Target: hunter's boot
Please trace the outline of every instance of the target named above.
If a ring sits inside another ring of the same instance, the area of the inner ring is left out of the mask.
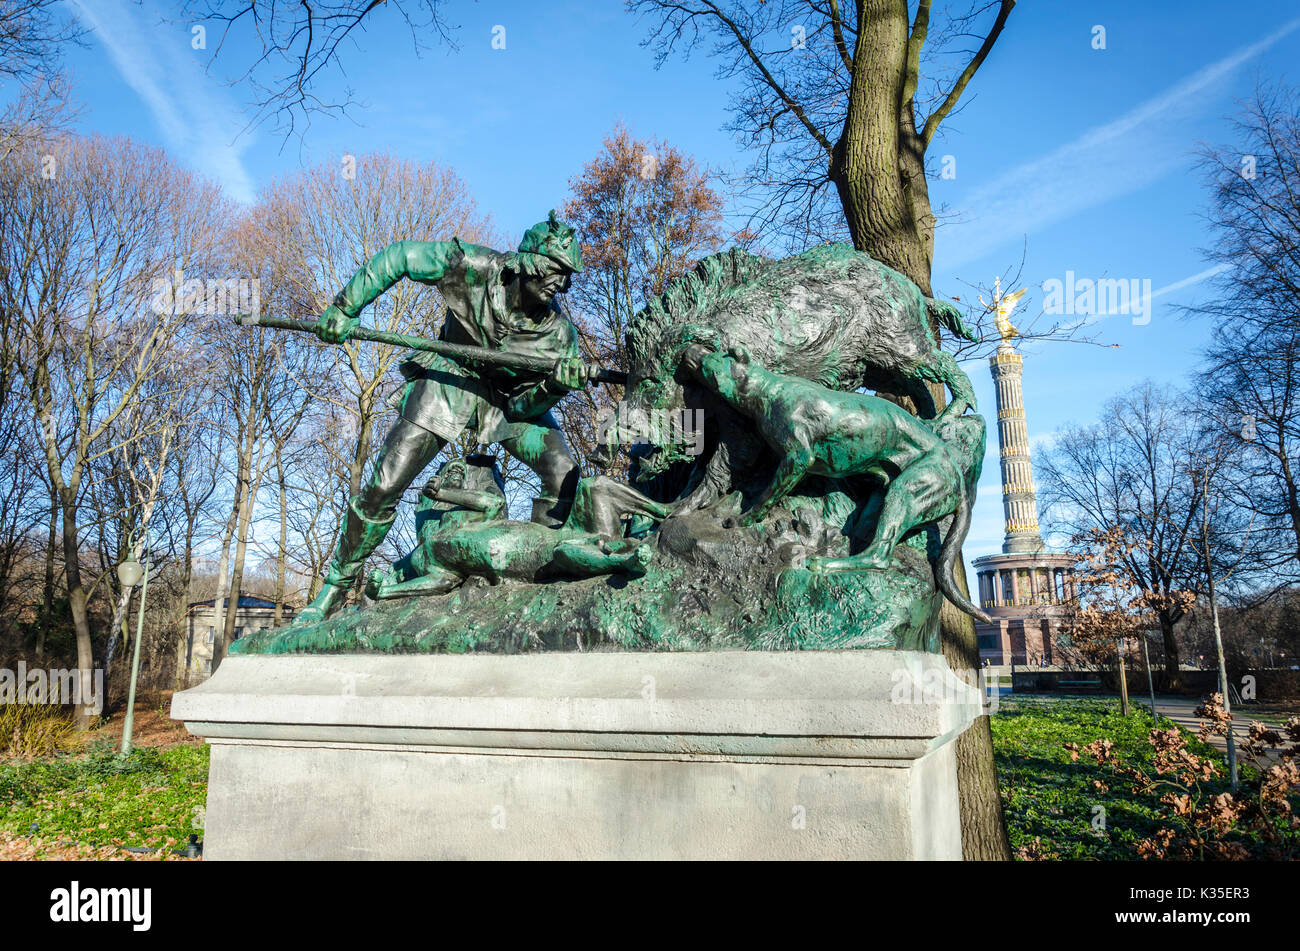
[[[573,505],[573,499],[559,499],[553,496],[540,496],[532,499],[532,510],[531,521],[552,528],[559,528],[563,526]]]
[[[355,498],[349,502],[343,534],[337,551],[330,565],[321,589],[316,598],[299,613],[294,620],[293,625],[306,625],[318,623],[333,615],[345,602],[347,594],[363,567],[367,558],[382,541],[395,521],[395,513],[384,520],[370,519],[358,512]]]

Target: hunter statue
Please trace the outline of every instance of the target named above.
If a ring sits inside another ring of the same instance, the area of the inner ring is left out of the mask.
[[[575,328],[556,299],[582,269],[578,237],[552,214],[528,231],[517,252],[501,253],[460,241],[400,241],[383,250],[354,275],[318,321],[250,314],[240,323],[315,333],[323,341],[368,340],[408,348],[399,414],[362,489],[350,500],[323,589],[288,629],[253,634],[231,648],[238,653],[324,651],[729,650],[886,649],[939,651],[939,615],[947,602],[983,620],[955,576],[985,453],[985,428],[969,378],[940,344],[939,329],[969,341],[978,338],[952,303],[928,296],[907,277],[846,244],[827,243],[778,261],[737,249],[708,256],[630,317],[624,368],[583,365]],[[655,425],[626,440],[632,486],[598,474],[584,479],[550,410],[567,394],[596,381],[619,385],[627,418],[637,421],[689,413],[703,425],[691,444]],[[367,608],[334,618],[371,554],[390,529],[401,496],[452,440],[468,431],[483,445],[499,444],[538,473],[541,489],[528,522],[511,521],[493,455],[448,460],[422,490],[415,549],[369,579]],[[438,287],[448,306],[436,341],[365,327],[356,318],[366,306],[403,277]],[[915,414],[862,390],[910,397]]]
[[[449,442],[471,428],[482,445],[498,443],[538,475],[543,493],[533,503],[533,521],[559,527],[569,514],[580,471],[550,410],[568,392],[585,386],[590,377],[578,354],[576,331],[555,297],[569,289],[572,275],[582,271],[581,250],[574,229],[558,220],[553,210],[547,220],[528,229],[516,253],[503,253],[462,241],[397,241],[376,255],[350,279],[316,324],[317,335],[325,342],[342,343],[357,329],[359,312],[402,278],[436,286],[447,304],[446,320],[439,335],[440,341],[530,358],[550,372],[519,368],[520,360],[496,366],[468,365],[430,351],[414,352],[400,366],[406,381],[398,415],[360,492],[349,501],[338,547],[318,595],[296,618],[296,625],[315,624],[338,611],[371,554],[389,532],[401,495]]]

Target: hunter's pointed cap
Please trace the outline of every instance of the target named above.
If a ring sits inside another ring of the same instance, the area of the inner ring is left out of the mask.
[[[541,222],[527,230],[517,250],[521,253],[541,254],[558,263],[571,272],[580,273],[583,269],[580,247],[574,228],[558,219],[555,211],[551,210],[547,221]]]

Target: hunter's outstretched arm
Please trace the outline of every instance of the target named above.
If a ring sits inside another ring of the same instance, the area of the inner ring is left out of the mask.
[[[399,241],[390,245],[376,255],[350,279],[318,321],[317,334],[325,342],[340,343],[345,341],[358,323],[358,314],[368,305],[399,280],[406,278],[428,284],[436,283],[446,274],[453,254],[458,250],[453,241]]]

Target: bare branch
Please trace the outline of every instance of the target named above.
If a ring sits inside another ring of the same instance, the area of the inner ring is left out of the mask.
[[[347,94],[340,100],[325,100],[315,92],[324,73],[331,69],[344,70],[343,46],[357,37],[376,16],[376,11],[391,11],[402,18],[410,32],[417,55],[428,46],[428,36],[455,48],[441,13],[442,0],[220,0],[184,0],[179,16],[187,22],[211,23],[221,31],[209,64],[209,69],[226,53],[228,43],[233,50],[251,45],[256,49],[250,59],[236,66],[228,81],[232,84],[246,83],[253,91],[254,125],[275,117],[287,137],[297,131],[299,122],[309,123],[312,113],[345,113],[357,103]]]
[[[967,86],[987,57],[1003,30],[1008,17],[1015,6],[1016,0],[1001,0],[998,15],[977,52],[950,89],[939,107],[926,119],[921,134],[922,142],[928,146],[941,122],[951,112],[964,92]]]

